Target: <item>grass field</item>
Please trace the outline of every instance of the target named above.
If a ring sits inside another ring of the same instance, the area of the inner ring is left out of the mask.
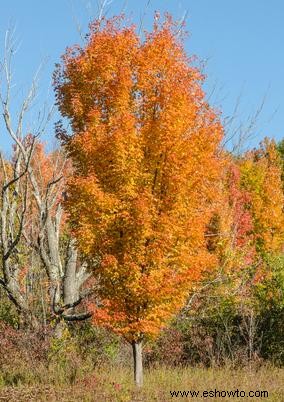
[[[93,373],[76,379],[73,384],[55,383],[49,378],[49,374],[39,376],[37,383],[24,384],[20,380],[16,386],[1,386],[0,391],[0,401],[18,402],[31,401],[62,401],[70,402],[74,401],[87,402],[128,402],[175,401],[187,400],[196,401],[241,401],[248,400],[256,402],[261,400],[284,402],[284,369],[279,369],[272,367],[263,367],[257,370],[243,369],[236,370],[228,369],[177,368],[173,369],[160,367],[153,369],[145,370],[145,382],[142,390],[136,390],[132,383],[132,374],[130,369],[110,367],[103,367],[100,369],[96,369]],[[202,397],[186,396],[181,397],[171,396],[171,391],[199,391],[200,395],[204,391],[223,391],[222,395]],[[268,397],[246,397],[235,394],[235,397],[223,396],[225,391],[237,391],[268,391]]]

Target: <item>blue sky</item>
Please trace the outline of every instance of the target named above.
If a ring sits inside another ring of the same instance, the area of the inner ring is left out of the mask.
[[[213,92],[209,101],[222,112],[223,118],[235,115],[233,130],[240,125],[247,126],[250,118],[259,108],[265,97],[263,109],[252,131],[253,137],[247,145],[254,146],[265,136],[273,137],[277,140],[284,138],[284,48],[284,0],[278,0],[166,0],[114,0],[107,8],[109,16],[119,13],[123,10],[138,26],[142,17],[145,28],[150,28],[152,21],[154,10],[158,10],[162,13],[168,11],[176,18],[181,18],[187,11],[187,29],[190,34],[185,43],[188,54],[194,54],[206,62],[205,66],[206,82],[204,87],[208,95]],[[44,59],[44,67],[40,75],[40,86],[36,103],[29,116],[30,121],[36,120],[37,113],[45,101],[52,104],[53,94],[51,86],[51,77],[54,66],[59,60],[66,47],[80,42],[78,27],[86,34],[88,22],[97,14],[97,0],[50,0],[46,1],[26,0],[3,1],[1,5],[0,22],[0,55],[2,59],[5,30],[12,25],[16,27],[16,38],[20,46],[14,60],[14,110],[40,64]],[[9,144],[0,123],[0,148],[7,152]],[[50,125],[43,139],[54,145],[53,126]],[[239,98],[239,107],[236,113],[233,112]]]

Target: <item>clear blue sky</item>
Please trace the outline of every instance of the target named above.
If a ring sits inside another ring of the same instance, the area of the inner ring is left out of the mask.
[[[147,8],[148,0],[113,0],[108,11],[108,15],[117,14],[123,9],[138,25],[142,15],[144,27],[150,28],[154,10],[158,10],[162,13],[168,10],[176,18],[181,18],[187,10],[187,28],[190,34],[186,42],[187,54],[195,54],[202,60],[207,60],[205,70],[207,77],[205,89],[208,94],[215,88],[211,103],[223,111],[223,117],[232,115],[238,98],[240,96],[240,107],[236,115],[235,126],[244,123],[249,116],[256,111],[265,96],[264,107],[254,131],[255,139],[250,142],[253,146],[265,136],[273,137],[278,140],[284,138],[284,22],[284,0],[278,0],[151,0]],[[11,24],[16,26],[16,37],[21,43],[14,62],[15,102],[16,106],[22,92],[26,89],[36,69],[43,60],[47,60],[41,73],[40,90],[35,107],[31,111],[31,121],[36,118],[37,112],[44,100],[53,102],[53,93],[51,87],[51,76],[54,66],[67,46],[80,42],[80,37],[76,26],[81,25],[84,34],[87,30],[87,24],[97,12],[97,1],[79,0],[2,0],[0,16],[0,54],[2,58],[5,31]],[[8,150],[8,143],[3,134],[3,126],[0,124],[0,148]],[[53,144],[53,129],[51,125],[45,138]]]

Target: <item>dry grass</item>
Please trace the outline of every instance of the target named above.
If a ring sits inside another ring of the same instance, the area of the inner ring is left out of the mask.
[[[74,401],[87,402],[134,402],[143,401],[147,402],[158,401],[186,400],[229,401],[248,400],[255,401],[262,400],[284,402],[284,369],[279,369],[272,367],[263,367],[258,370],[241,369],[237,370],[225,369],[179,368],[172,369],[161,367],[145,371],[145,383],[142,390],[136,390],[132,383],[132,372],[126,368],[103,367],[84,377],[76,379],[75,383],[71,385],[64,383],[51,385],[47,374],[41,378],[38,384],[25,385],[20,383],[17,387],[1,387],[0,392],[0,401],[18,402],[31,401],[54,401],[70,402]],[[246,391],[263,390],[268,391],[269,397],[264,399],[258,398],[213,398],[201,398],[185,397],[181,398],[171,397],[170,391],[177,390],[216,390],[242,390]]]

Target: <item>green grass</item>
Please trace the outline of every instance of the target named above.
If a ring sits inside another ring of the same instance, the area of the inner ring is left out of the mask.
[[[42,371],[41,376],[37,372],[37,383],[29,381],[29,384],[19,381],[17,386],[9,386],[5,385],[0,388],[0,401],[20,402],[29,401],[56,401],[70,402],[74,401],[87,402],[134,402],[143,401],[147,402],[158,401],[202,400],[213,401],[239,401],[250,400],[254,402],[260,400],[284,402],[284,370],[273,367],[263,367],[258,370],[241,369],[237,370],[226,368],[221,369],[215,368],[208,369],[198,368],[177,368],[173,369],[160,367],[153,369],[145,370],[145,380],[144,387],[138,391],[132,383],[132,373],[130,369],[114,367],[102,367],[77,378],[73,379],[73,384],[65,383],[61,380],[56,383],[55,374]],[[184,398],[171,397],[170,391],[176,390],[203,390],[220,390],[243,390],[247,392],[251,390],[263,390],[269,393],[268,398],[217,398],[213,397],[205,399],[190,397]]]

